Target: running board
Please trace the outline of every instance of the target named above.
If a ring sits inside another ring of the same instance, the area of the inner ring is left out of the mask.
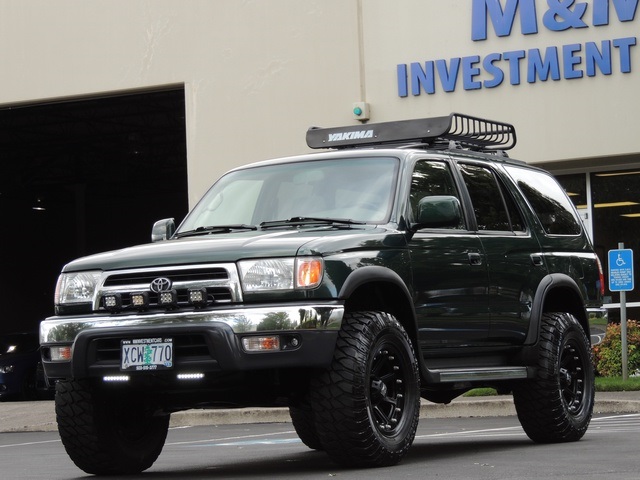
[[[431,373],[438,377],[440,382],[444,383],[449,382],[469,382],[507,380],[525,379],[529,377],[529,371],[528,367],[492,367],[470,368],[441,369],[431,370]]]

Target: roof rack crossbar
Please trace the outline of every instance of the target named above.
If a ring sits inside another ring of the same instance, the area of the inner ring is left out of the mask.
[[[483,150],[507,150],[513,148],[516,143],[516,134],[513,125],[502,122],[494,121],[457,113],[452,113],[448,116],[438,117],[342,127],[323,128],[313,127],[307,131],[307,143],[310,148],[335,148],[339,149],[363,146],[370,146],[413,143],[423,143],[430,144],[437,140],[453,140],[468,148]]]

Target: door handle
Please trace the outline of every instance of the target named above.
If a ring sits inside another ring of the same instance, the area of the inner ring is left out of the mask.
[[[543,266],[543,259],[541,255],[537,254],[531,254],[530,257],[533,265],[536,266]]]
[[[482,256],[480,253],[470,252],[472,253],[468,253],[469,263],[472,265],[482,265]]]

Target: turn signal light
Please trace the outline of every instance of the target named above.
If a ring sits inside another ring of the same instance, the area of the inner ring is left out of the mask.
[[[54,346],[50,348],[50,356],[52,361],[67,361],[71,360],[71,346]]]
[[[245,351],[250,352],[279,351],[280,349],[280,340],[279,336],[275,335],[273,336],[254,336],[244,337],[242,340],[243,347]]]
[[[321,259],[315,258],[306,259],[300,258],[297,261],[297,286],[301,288],[312,288],[318,286],[322,280],[323,270],[323,263]]]

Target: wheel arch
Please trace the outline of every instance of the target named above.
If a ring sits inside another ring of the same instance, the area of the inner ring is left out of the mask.
[[[422,356],[418,353],[419,347],[416,317],[411,294],[402,278],[395,271],[379,266],[368,266],[359,268],[351,273],[340,290],[339,297],[345,301],[345,311],[349,312],[362,311],[383,311],[393,315],[403,327],[411,339],[419,361]]]
[[[540,283],[537,290],[532,304],[531,317],[531,324],[524,344],[531,345],[538,342],[542,315],[548,312],[557,312],[570,313],[574,315],[584,330],[587,336],[591,335],[582,292],[575,280],[566,275],[558,273],[554,273],[546,276]]]

